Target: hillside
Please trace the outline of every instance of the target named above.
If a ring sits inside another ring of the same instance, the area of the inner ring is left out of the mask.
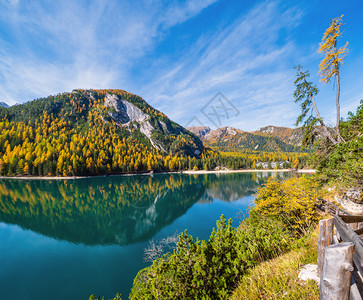
[[[121,90],[75,90],[70,93],[65,93],[40,99],[7,108],[0,107],[0,174],[5,175],[23,174],[34,175],[83,175],[128,172],[135,172],[151,170],[172,170],[181,168],[182,164],[187,164],[185,157],[197,157],[203,152],[204,148],[199,138],[182,127],[169,119],[162,113],[152,107],[140,97]]]
[[[209,127],[188,127],[187,129],[197,135],[203,142],[205,146],[210,147],[216,150],[227,151],[254,150],[272,152],[296,152],[301,151],[301,144],[303,133],[301,128],[291,129],[291,128],[271,126],[267,126],[253,132],[249,132],[230,127],[223,127],[212,131]]]
[[[303,128],[299,127],[300,128],[295,128],[281,127],[269,125],[261,128],[256,131],[253,132],[253,133],[268,137],[275,137],[283,141],[284,143],[295,146],[301,146],[302,142],[303,134]]]

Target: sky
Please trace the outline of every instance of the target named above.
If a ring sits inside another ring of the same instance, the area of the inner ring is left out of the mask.
[[[332,19],[344,14],[343,35],[339,43],[349,42],[349,52],[341,68],[341,115],[346,118],[348,111],[355,111],[363,96],[363,17],[363,0],[338,1],[334,0],[237,1],[225,0],[158,1],[148,0],[121,1],[113,0],[73,0],[51,1],[0,0],[0,100],[12,105],[80,88],[87,89],[122,89],[140,96],[174,121],[184,126],[209,126],[213,129],[224,126],[229,126],[249,131],[268,125],[293,127],[300,110],[299,105],[294,102],[293,95],[296,72],[293,67],[300,64],[311,73],[311,79],[318,87],[320,91],[316,98],[319,109],[327,124],[335,125],[335,82],[325,84],[319,82],[319,64],[324,55],[317,52],[324,32]]]

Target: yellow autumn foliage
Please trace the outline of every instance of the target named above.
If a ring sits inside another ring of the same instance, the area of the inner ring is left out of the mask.
[[[337,44],[342,34],[339,28],[343,25],[342,20],[343,15],[338,18],[332,19],[330,25],[325,32],[322,39],[318,52],[321,53],[323,52],[325,54],[325,58],[321,62],[319,66],[319,73],[323,77],[319,80],[327,84],[334,75],[339,75],[339,66],[343,61],[344,56],[348,53],[348,42],[342,47],[338,49]]]
[[[255,200],[256,207],[255,208],[256,212],[263,216],[269,216],[280,220],[284,223],[285,228],[297,235],[301,235],[305,233],[308,228],[318,221],[318,214],[315,208],[315,203],[320,194],[317,183],[306,177],[304,176],[297,178],[291,178],[279,183],[276,179],[269,179],[264,187],[260,189]]]

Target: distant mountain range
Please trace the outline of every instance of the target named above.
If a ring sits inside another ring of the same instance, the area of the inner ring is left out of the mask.
[[[286,127],[281,127],[269,125],[252,132],[243,131],[243,130],[231,127],[224,127],[213,130],[207,126],[195,127],[187,127],[187,129],[198,136],[206,147],[210,147],[216,150],[227,151],[250,150],[280,152],[292,152],[301,151],[301,145],[303,134],[302,128],[296,128],[294,129]]]
[[[0,106],[3,107],[7,108],[10,107],[7,103],[3,102],[0,102]]]

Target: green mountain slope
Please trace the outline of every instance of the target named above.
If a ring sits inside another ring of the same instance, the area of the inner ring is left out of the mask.
[[[152,107],[140,97],[121,90],[75,90],[71,93],[65,93],[34,100],[30,102],[6,108],[0,107],[0,174],[5,175],[23,174],[36,175],[84,175],[155,170],[170,170],[177,169],[181,164],[182,157],[197,157],[203,152],[204,148],[199,138],[168,118],[162,113]]]

